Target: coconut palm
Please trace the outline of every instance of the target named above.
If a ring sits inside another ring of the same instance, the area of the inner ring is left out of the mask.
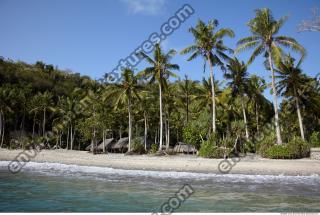
[[[249,136],[247,118],[245,106],[244,101],[245,103],[245,95],[248,94],[248,79],[247,66],[243,61],[241,62],[236,58],[232,58],[234,59],[230,59],[229,63],[227,66],[227,71],[224,76],[229,81],[227,84],[232,90],[233,97],[234,96],[240,96],[241,98],[241,104],[245,126],[246,139],[249,140]]]
[[[8,86],[5,85],[0,87],[0,139],[1,143],[0,148],[2,148],[4,140],[5,132],[5,125],[6,119],[5,117],[6,113],[12,112],[12,110],[10,106],[9,106],[12,95],[12,89]]]
[[[39,93],[34,97],[38,97],[34,99],[39,102],[36,108],[35,108],[30,112],[37,112],[38,110],[43,112],[42,130],[42,135],[45,136],[46,130],[46,121],[47,117],[46,115],[48,110],[53,111],[54,111],[53,106],[53,94],[47,91],[43,92],[45,93]]]
[[[117,109],[120,103],[121,104],[127,103],[128,113],[128,122],[129,126],[128,131],[129,142],[128,151],[132,150],[131,149],[132,135],[132,106],[133,98],[135,97],[139,98],[138,91],[142,90],[142,86],[138,85],[137,78],[132,70],[131,70],[127,68],[123,70],[122,76],[123,78],[121,83],[119,84],[109,85],[107,88],[107,92],[106,97],[115,99],[113,104],[115,109]]]
[[[253,62],[255,58],[259,55],[264,53],[268,60],[269,65],[268,66],[271,71],[272,75],[272,82],[273,100],[275,115],[275,122],[277,141],[278,144],[282,144],[279,122],[278,104],[277,97],[277,93],[275,83],[275,76],[273,67],[274,63],[278,63],[283,55],[284,51],[281,47],[290,48],[301,53],[302,57],[305,55],[305,51],[303,47],[294,39],[290,37],[284,36],[278,36],[279,31],[287,19],[287,17],[283,17],[279,20],[275,20],[270,10],[266,8],[256,10],[256,17],[249,21],[248,25],[252,34],[253,35],[239,40],[237,44],[236,53],[242,51],[249,49],[254,48],[254,50],[248,62],[249,63]]]
[[[184,81],[178,83],[176,96],[177,95],[176,103],[179,107],[183,107],[182,108],[186,114],[186,124],[188,124],[189,120],[190,105],[192,100],[194,97],[193,93],[196,87],[196,83],[194,81],[190,80],[189,80],[187,75],[185,75],[185,80],[182,80]]]
[[[195,28],[191,27],[189,30],[192,34],[194,38],[195,43],[181,51],[181,54],[186,54],[191,53],[191,56],[187,59],[190,61],[198,57],[202,57],[208,62],[210,69],[210,77],[212,96],[212,127],[214,134],[216,131],[216,110],[215,95],[214,77],[213,66],[219,66],[223,67],[222,59],[228,59],[228,56],[224,53],[227,51],[232,52],[232,50],[227,47],[223,44],[223,40],[225,36],[234,37],[234,33],[231,29],[223,28],[219,30],[215,31],[218,25],[218,21],[216,20],[211,21],[207,24],[200,20],[199,20]]]
[[[305,139],[303,123],[303,118],[301,114],[300,105],[300,99],[303,95],[305,90],[308,85],[309,79],[303,74],[300,68],[302,61],[301,59],[296,66],[294,63],[294,59],[288,54],[287,58],[278,64],[276,71],[279,75],[276,77],[280,79],[277,86],[278,92],[282,93],[281,95],[289,98],[293,98],[295,102],[295,105],[298,117],[299,124],[301,137],[303,139]]]
[[[267,86],[266,85],[265,80],[260,77],[256,76],[257,75],[252,75],[249,79],[248,83],[249,97],[253,102],[255,110],[256,122],[256,129],[258,136],[260,132],[259,121],[259,110],[261,106],[266,100],[266,99],[263,95],[263,93]]]
[[[156,44],[155,47],[154,51],[153,58],[142,52],[140,54],[151,66],[140,72],[138,75],[149,79],[150,77],[150,83],[157,81],[159,88],[159,97],[160,119],[160,137],[159,150],[162,150],[163,141],[163,118],[162,91],[167,88],[167,81],[166,81],[170,76],[175,77],[177,76],[171,71],[174,70],[179,70],[179,66],[176,64],[171,64],[170,62],[172,58],[176,53],[176,51],[172,49],[167,52],[168,53],[163,53],[163,51],[160,46],[160,44]]]

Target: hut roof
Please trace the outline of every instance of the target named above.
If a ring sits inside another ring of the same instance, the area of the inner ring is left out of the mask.
[[[111,147],[114,142],[114,138],[109,138],[111,139],[106,139],[105,142],[105,149],[111,148]],[[103,140],[97,147],[98,148],[96,149],[103,150]]]
[[[123,138],[120,138],[112,147],[112,149],[116,149],[127,148],[128,146],[129,138],[127,137]]]
[[[195,147],[182,142],[178,142],[178,144],[174,147],[174,151],[180,153],[196,153],[197,151]]]

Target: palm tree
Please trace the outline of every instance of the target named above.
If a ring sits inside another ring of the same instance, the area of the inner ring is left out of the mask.
[[[167,83],[166,81],[170,76],[175,77],[177,76],[170,70],[179,70],[179,66],[176,64],[171,64],[170,62],[172,58],[176,53],[176,51],[174,50],[170,50],[166,53],[163,53],[162,48],[161,50],[160,44],[156,44],[155,47],[154,51],[153,58],[142,52],[140,53],[143,58],[151,65],[151,67],[147,67],[145,70],[141,71],[138,75],[146,78],[150,78],[150,83],[156,81],[158,82],[159,90],[159,96],[160,118],[160,138],[159,151],[162,150],[163,141],[163,116],[162,95],[162,91],[166,89],[167,87]]]
[[[5,118],[5,114],[12,111],[11,107],[9,106],[12,96],[12,89],[8,86],[5,85],[0,87],[0,139],[1,143],[0,148],[2,148],[4,140],[5,132],[5,124],[6,120]]]
[[[39,102],[36,108],[35,108],[30,112],[35,112],[39,110],[40,112],[40,109],[43,113],[42,131],[42,135],[45,136],[46,128],[46,114],[48,110],[53,111],[54,111],[53,107],[53,103],[52,98],[53,100],[53,94],[47,91],[43,93],[39,93],[34,97],[38,97],[34,99]]]
[[[226,47],[223,43],[223,39],[225,36],[234,37],[234,32],[230,29],[225,28],[215,31],[215,30],[218,25],[218,21],[216,20],[211,21],[207,24],[200,20],[199,20],[195,28],[191,27],[188,31],[192,33],[195,43],[181,51],[181,54],[191,53],[191,55],[188,59],[188,62],[200,56],[204,58],[204,60],[208,62],[210,67],[210,76],[212,96],[211,101],[212,99],[212,125],[213,133],[217,132],[216,131],[216,111],[214,77],[213,66],[219,66],[223,67],[222,59],[228,59],[228,56],[224,53],[227,51],[232,52],[232,50]]]
[[[300,130],[301,138],[305,139],[303,124],[303,118],[301,114],[300,105],[300,97],[302,97],[307,86],[309,81],[307,77],[303,74],[302,75],[302,70],[300,68],[301,62],[302,64],[302,59],[299,61],[297,65],[293,65],[295,60],[289,55],[288,54],[287,58],[278,64],[276,71],[276,72],[280,74],[276,77],[280,79],[278,83],[278,92],[282,92],[282,96],[284,96],[288,98],[290,98],[290,97],[294,99],[297,112]]]
[[[135,97],[139,98],[138,91],[138,90],[142,90],[142,86],[138,85],[137,78],[134,74],[133,71],[127,68],[128,69],[124,69],[122,76],[123,78],[122,82],[119,84],[109,85],[107,88],[107,92],[106,96],[109,98],[114,98],[114,108],[117,109],[119,104],[122,104],[127,103],[128,111],[128,120],[129,126],[128,130],[129,142],[128,151],[132,150],[131,149],[132,135],[132,103],[133,97]]]
[[[194,97],[193,92],[194,91],[196,87],[196,83],[194,81],[190,80],[189,80],[187,75],[185,75],[185,80],[182,80],[184,81],[178,83],[176,104],[182,108],[186,114],[186,124],[188,124],[189,120],[190,105],[193,98]]]
[[[245,106],[244,102],[245,98],[245,94],[248,94],[248,79],[247,66],[243,61],[241,62],[236,58],[232,58],[234,59],[230,59],[229,63],[227,66],[227,71],[224,76],[225,78],[229,80],[228,85],[232,90],[233,97],[234,96],[240,96],[241,98],[241,103],[243,115],[245,126],[246,139],[249,140],[249,136],[247,118]]]
[[[256,76],[257,75],[252,75],[249,79],[248,84],[249,96],[253,102],[254,104],[256,119],[256,129],[258,136],[260,132],[259,121],[259,111],[260,105],[266,101],[266,99],[263,95],[264,90],[266,89],[266,85],[265,80],[260,77]]]
[[[256,17],[250,20],[248,24],[250,30],[253,35],[242,39],[238,41],[237,46],[236,53],[248,49],[255,48],[248,62],[251,63],[259,55],[265,53],[265,55],[268,59],[269,67],[271,71],[272,75],[272,82],[273,100],[275,115],[275,123],[277,140],[277,144],[282,144],[279,122],[278,104],[277,97],[277,93],[275,83],[275,76],[273,67],[274,65],[274,60],[277,64],[279,62],[283,54],[283,49],[280,47],[290,48],[299,52],[304,56],[305,52],[304,48],[294,39],[290,37],[284,36],[277,36],[280,29],[283,25],[287,19],[287,17],[282,17],[278,21],[274,19],[270,10],[266,8],[256,10]]]

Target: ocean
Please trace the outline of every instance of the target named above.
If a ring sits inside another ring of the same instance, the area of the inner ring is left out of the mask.
[[[161,212],[163,205],[169,202],[183,186],[189,185],[193,190],[192,194],[179,203],[179,207],[174,208],[176,212],[320,212],[320,176],[316,175],[310,176],[269,176],[255,175],[213,174],[178,172],[131,170],[125,170],[102,167],[96,167],[69,165],[54,163],[37,163],[31,162],[26,165],[21,172],[14,174],[9,172],[7,167],[9,162],[0,160],[0,212],[151,212]]]

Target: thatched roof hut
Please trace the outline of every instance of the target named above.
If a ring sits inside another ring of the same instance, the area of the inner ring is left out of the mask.
[[[191,145],[181,142],[177,142],[179,143],[174,147],[174,152],[181,153],[193,153],[191,154],[197,153],[197,151],[195,147]]]
[[[123,137],[125,138],[121,138],[113,145],[112,145],[111,149],[114,150],[120,151],[127,150],[128,148],[129,138],[127,137]]]
[[[97,147],[97,150],[99,150],[103,151],[103,145],[105,145],[105,150],[108,151],[106,150],[111,149],[112,145],[116,142],[113,140],[115,140],[114,138],[110,138],[105,140],[105,144],[103,144],[103,140]]]

